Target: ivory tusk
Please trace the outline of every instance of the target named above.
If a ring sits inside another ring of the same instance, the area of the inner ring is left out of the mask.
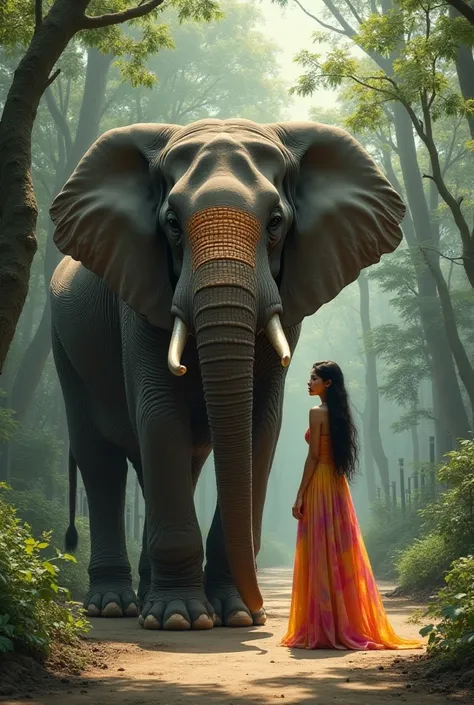
[[[168,366],[173,375],[180,376],[184,375],[187,371],[187,367],[181,364],[181,357],[186,343],[188,332],[185,324],[177,317],[174,319],[174,325],[169,347],[168,356]]]
[[[268,337],[280,358],[282,367],[287,367],[291,360],[291,353],[290,348],[281,324],[280,319],[278,314],[274,314],[270,319],[265,329]]]

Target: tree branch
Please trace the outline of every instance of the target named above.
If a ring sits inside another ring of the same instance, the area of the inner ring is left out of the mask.
[[[344,31],[344,32],[349,38],[353,39],[356,31],[346,20],[343,15],[331,0],[322,0],[327,8],[339,23]]]
[[[36,178],[41,182],[49,200],[52,201],[53,199],[53,193],[47,180],[44,176],[43,172],[39,169],[35,174]]]
[[[454,257],[450,257],[444,254],[434,247],[426,246],[420,246],[420,249],[422,252],[426,250],[433,251],[441,257],[449,261],[454,264],[462,265],[465,258],[462,256]]]
[[[351,0],[345,0],[345,2],[354,17],[359,24],[362,24],[363,20],[352,3]]]
[[[165,0],[148,0],[148,3],[143,0],[137,6],[120,12],[103,14],[98,16],[92,16],[84,15],[81,24],[81,29],[94,29],[106,27],[119,24],[144,16],[162,4]]]
[[[472,24],[474,24],[474,7],[470,6],[470,4],[464,0],[447,0],[448,4],[449,4],[456,9]]]
[[[48,79],[46,85],[46,89],[54,82],[61,72],[61,70],[59,67]]]
[[[339,28],[337,28],[324,22],[308,11],[298,0],[293,0],[300,8],[305,14],[314,20],[324,28],[342,35],[346,35],[345,31]]]
[[[41,27],[43,21],[42,4],[42,0],[35,0],[35,25],[34,34],[38,34],[37,33]]]
[[[59,132],[61,132],[64,138],[67,153],[69,154],[72,147],[72,139],[69,127],[65,117],[60,110],[50,88],[48,87],[45,92],[45,99],[50,113]]]
[[[396,145],[392,138],[391,134],[390,136],[385,135],[382,129],[378,130],[376,128],[375,133],[379,141],[383,144],[389,146],[397,155],[399,152],[398,145]]]
[[[385,89],[376,87],[376,86],[365,83],[363,80],[352,74],[319,74],[317,78],[333,78],[350,79],[362,86],[374,91],[388,96],[390,100],[401,100],[397,94]],[[393,85],[395,89],[397,89],[397,85],[394,80],[387,76],[369,76],[364,79],[367,80],[371,80],[386,81]]]
[[[455,143],[457,138],[458,129],[460,124],[460,120],[458,120],[457,124],[453,132],[448,149],[445,160],[445,162],[442,168],[442,172],[443,178],[451,165],[451,160],[454,148]]]

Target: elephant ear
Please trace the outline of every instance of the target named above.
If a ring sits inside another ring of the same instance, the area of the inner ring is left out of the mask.
[[[133,309],[158,327],[172,328],[172,318],[170,311],[173,294],[169,274],[165,236],[157,230],[157,213],[160,205],[162,179],[156,166],[161,152],[171,138],[180,128],[176,126],[153,124],[141,124],[107,131],[88,150],[50,208],[50,214],[56,228],[53,240],[60,251],[80,262],[88,269],[104,279],[111,290],[117,294]]]
[[[399,196],[362,146],[344,130],[322,124],[308,123],[284,123],[272,126],[290,153],[290,167],[288,177],[288,190],[295,207],[295,220],[284,245],[280,291],[283,309],[282,322],[286,325],[295,325],[331,300],[347,285],[355,280],[363,268],[378,262],[383,254],[394,251],[403,237],[399,225],[405,213],[405,206]]]

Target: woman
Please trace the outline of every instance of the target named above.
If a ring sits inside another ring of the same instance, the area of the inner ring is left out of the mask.
[[[299,521],[294,569],[292,598],[288,630],[281,642],[283,646],[311,649],[354,649],[359,650],[420,648],[422,642],[403,639],[396,635],[388,620],[372,571],[353,506],[348,483],[354,476],[357,460],[357,439],[341,369],[335,362],[321,361],[313,366],[308,386],[309,395],[321,397],[321,405],[310,410],[308,431],[305,436],[309,449],[300,486],[293,509],[293,516]]]

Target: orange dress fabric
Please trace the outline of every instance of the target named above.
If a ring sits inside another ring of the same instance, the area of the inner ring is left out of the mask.
[[[291,606],[288,629],[281,642],[282,646],[311,649],[351,649],[355,650],[412,649],[422,647],[422,641],[403,639],[395,633],[387,617],[373,573],[357,519],[346,477],[337,473],[332,456],[330,438],[326,435],[321,435],[319,462],[304,495],[303,516],[298,525]],[[309,429],[305,438],[309,444]]]

